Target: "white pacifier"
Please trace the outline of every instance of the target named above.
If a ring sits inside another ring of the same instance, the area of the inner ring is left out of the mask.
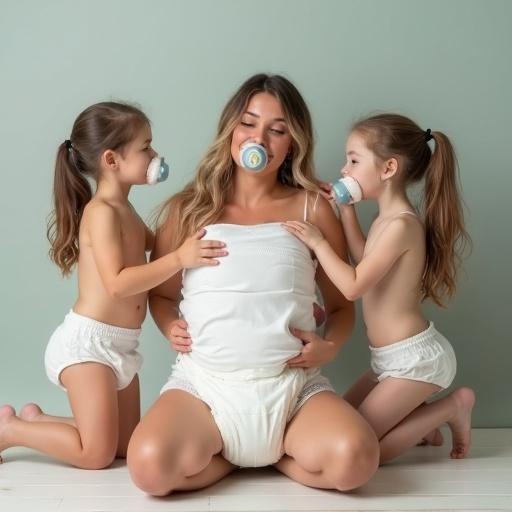
[[[362,191],[358,183],[354,178],[348,176],[343,178],[342,178],[337,182],[332,185],[332,193],[334,198],[338,204],[352,204],[357,202],[362,199]]]
[[[153,185],[157,183],[162,182],[166,180],[169,174],[169,165],[165,162],[163,157],[154,157],[151,161],[148,167],[146,175],[146,179],[148,184]]]
[[[268,162],[268,158],[267,153],[264,147],[256,143],[248,143],[241,148],[239,158],[242,166],[246,169],[254,172],[258,172],[264,169]]]

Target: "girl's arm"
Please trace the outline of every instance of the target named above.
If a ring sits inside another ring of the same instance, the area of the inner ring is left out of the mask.
[[[126,268],[124,260],[121,227],[121,223],[116,210],[106,203],[97,203],[89,209],[88,214],[90,225],[89,235],[91,240],[92,250],[97,267],[105,288],[113,298],[122,298],[144,292],[162,283],[183,268],[191,268],[204,265],[215,265],[219,263],[215,258],[226,254],[221,242],[210,240],[204,241],[200,240],[206,231],[202,230],[186,240],[177,250],[166,254],[152,262]]]
[[[299,222],[286,222],[289,230],[308,245],[314,252],[329,278],[340,291],[350,300],[356,300],[373,287],[386,275],[396,261],[408,248],[410,243],[407,226],[407,219],[398,217],[390,222],[383,233],[377,239],[370,253],[367,254],[355,268],[343,261],[330,245],[329,241],[315,226]]]
[[[366,242],[366,238],[361,229],[357,216],[355,208],[353,205],[341,205],[339,209],[340,211],[340,219],[343,226],[350,254],[351,260],[355,265],[359,264],[363,257],[364,249]]]

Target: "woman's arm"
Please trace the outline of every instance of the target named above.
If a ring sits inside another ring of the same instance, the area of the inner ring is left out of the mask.
[[[179,272],[166,281],[149,291],[149,305],[151,314],[155,322],[162,333],[167,339],[170,339],[172,327],[176,324],[179,319],[179,304],[182,282],[182,273]],[[151,260],[155,260],[166,254],[170,253],[172,249],[173,231],[173,224],[169,219],[156,231],[154,247],[151,256]]]
[[[319,265],[317,272],[317,283],[324,300],[326,316],[327,316],[324,334],[325,339],[334,343],[337,351],[348,339],[353,329],[355,321],[355,311],[354,304],[341,294],[329,278],[323,267]],[[348,261],[347,244],[343,230],[331,207],[327,201],[319,198],[319,203],[311,221],[319,227],[335,253],[344,261]]]

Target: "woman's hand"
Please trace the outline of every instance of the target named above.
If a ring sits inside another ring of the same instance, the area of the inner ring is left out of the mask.
[[[337,347],[333,342],[323,339],[314,332],[303,331],[295,328],[290,328],[291,333],[302,341],[303,345],[302,353],[287,361],[288,367],[295,368],[303,368],[320,367],[331,361],[335,358],[337,351]]]
[[[188,326],[187,322],[183,318],[172,321],[167,338],[170,340],[172,348],[176,351],[182,353],[187,353],[192,351],[191,346],[192,342],[189,334],[187,330]]]
[[[292,234],[305,243],[311,250],[315,251],[321,243],[325,241],[324,236],[318,228],[312,224],[299,221],[287,221],[282,224],[285,229]]]

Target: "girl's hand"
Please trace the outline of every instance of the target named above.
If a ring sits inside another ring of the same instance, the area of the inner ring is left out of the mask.
[[[167,336],[171,343],[172,348],[176,351],[182,353],[186,353],[191,352],[191,344],[192,344],[190,336],[187,330],[188,326],[187,322],[183,319],[177,319],[172,322],[170,327],[168,336]]]
[[[305,223],[300,221],[288,221],[283,223],[283,227],[292,234],[302,241],[311,249],[315,251],[318,247],[325,239],[323,235],[317,227],[309,223]]]
[[[224,249],[226,244],[222,242],[213,240],[200,240],[206,233],[206,229],[200,229],[197,233],[185,240],[181,246],[176,251],[179,263],[182,268],[192,268],[202,266],[212,266],[217,265],[221,262],[214,258],[225,256],[229,253]]]
[[[318,181],[318,185],[321,190],[320,189],[320,194],[326,199],[330,202],[334,200],[332,193],[332,184],[328,182]]]
[[[299,330],[294,328],[290,328],[291,333],[302,341],[303,345],[302,353],[287,361],[288,368],[308,368],[321,366],[331,361],[335,358],[337,351],[336,345],[332,342],[324,339],[319,336],[314,332],[310,332]]]

